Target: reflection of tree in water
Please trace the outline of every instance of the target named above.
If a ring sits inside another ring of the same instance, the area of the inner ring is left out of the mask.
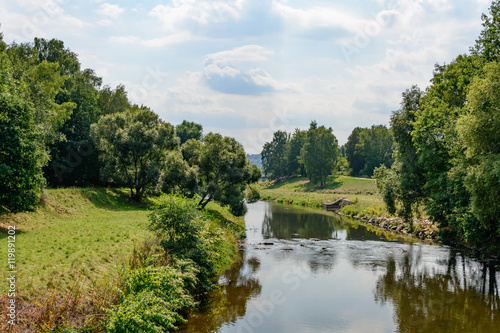
[[[245,315],[247,301],[251,298],[258,296],[261,292],[261,286],[258,280],[253,277],[260,267],[260,262],[257,258],[253,257],[248,259],[242,258],[223,274],[220,279],[226,282],[217,290],[210,293],[210,297],[203,302],[200,313],[188,319],[189,325],[180,330],[183,332],[194,332],[198,333],[207,332],[216,332],[224,323],[235,322],[237,318]]]
[[[337,253],[334,251],[326,250],[322,250],[311,257],[308,261],[308,265],[310,269],[312,274],[323,273],[327,273],[332,271],[335,265],[336,261]]]
[[[483,264],[450,251],[449,259],[439,263],[439,267],[431,269],[420,264],[420,258],[410,250],[401,259],[388,258],[386,265],[387,269],[386,274],[380,277],[377,283],[375,294],[376,300],[381,303],[390,302],[395,306],[395,316],[400,332],[499,332],[500,324],[500,300],[497,283],[498,275],[496,266],[489,264]]]
[[[308,212],[301,212],[277,205],[270,205],[268,210],[265,214],[262,227],[262,231],[264,238],[268,238],[289,239],[297,237],[306,238],[330,239],[335,228],[332,222],[333,219],[331,215],[315,214]]]

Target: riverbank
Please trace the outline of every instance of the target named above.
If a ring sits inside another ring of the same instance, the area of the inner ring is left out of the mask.
[[[351,204],[340,209],[337,213],[374,226],[391,233],[414,237],[423,240],[435,242],[439,240],[437,226],[430,220],[423,218],[414,218],[411,225],[398,216],[391,216],[387,211],[382,198],[376,186],[376,180],[343,176],[329,176],[325,186],[321,187],[310,183],[308,179],[304,177],[291,178],[277,183],[261,183],[260,191],[262,199],[275,201],[281,203],[317,208],[321,208],[323,203],[331,203],[341,199],[347,199]]]
[[[50,332],[57,327],[86,327],[92,331],[99,331],[99,326],[108,315],[107,310],[120,301],[120,294],[116,288],[123,285],[123,268],[132,269],[131,264],[137,265],[139,259],[145,259],[150,255],[158,257],[159,239],[148,229],[150,209],[158,202],[158,198],[146,198],[142,204],[130,200],[125,190],[98,188],[47,189],[38,210],[31,213],[12,214],[0,216],[0,247],[4,249],[8,247],[7,229],[15,227],[16,290],[15,297],[8,297],[8,286],[6,282],[1,284],[0,313],[4,319],[8,302],[14,299],[16,304],[16,327],[12,332]],[[226,244],[231,244],[230,257],[236,253],[236,241],[244,232],[244,217],[235,217],[224,208],[211,202],[207,207],[206,219],[219,228]],[[7,256],[1,256],[1,266],[7,268]],[[164,262],[170,266],[172,262],[168,256],[164,256]],[[9,326],[2,326],[0,330],[8,332]],[[7,325],[4,320],[0,325]]]

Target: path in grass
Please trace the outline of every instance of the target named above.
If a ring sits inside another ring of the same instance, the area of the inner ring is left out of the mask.
[[[63,290],[69,287],[76,279],[85,286],[91,282],[85,276],[97,279],[113,273],[130,255],[135,244],[142,242],[150,233],[146,230],[148,210],[146,205],[140,205],[129,200],[124,192],[105,189],[89,189],[72,188],[48,190],[41,207],[35,212],[0,217],[0,221],[4,227],[10,224],[15,224],[17,229],[16,240],[17,285],[19,294],[32,295],[47,289]],[[0,248],[7,249],[7,235],[3,233],[0,236]],[[2,256],[1,261],[2,271],[6,271],[7,265],[6,256]],[[0,292],[5,293],[7,284],[3,283]]]

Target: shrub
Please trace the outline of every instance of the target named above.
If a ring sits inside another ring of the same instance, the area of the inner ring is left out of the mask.
[[[196,270],[188,263],[180,261],[181,269],[173,266],[149,267],[123,271],[124,285],[121,291],[122,298],[119,304],[110,309],[106,327],[109,332],[167,332],[176,329],[175,323],[185,323],[185,319],[178,313],[184,309],[194,307],[194,299],[189,293],[194,287],[196,283]]]
[[[246,197],[248,202],[250,203],[255,202],[261,199],[260,191],[258,189],[256,185],[248,185],[246,193]]]
[[[230,264],[234,250],[234,245],[225,239],[223,230],[214,222],[209,220],[209,213],[197,209],[197,204],[193,199],[172,195],[164,195],[150,215],[150,230],[154,231],[161,240],[161,244],[166,252],[179,258],[193,260],[198,270],[199,289],[208,290],[213,287],[210,279],[214,277]]]
[[[340,211],[342,214],[353,217],[359,214],[359,210],[352,205],[349,205],[342,207]]]

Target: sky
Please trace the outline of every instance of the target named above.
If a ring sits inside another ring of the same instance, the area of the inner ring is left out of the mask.
[[[449,63],[457,56],[468,52],[481,32],[481,13],[488,13],[489,0],[214,0],[209,1],[183,0],[160,1],[108,0],[0,0],[0,28],[7,43],[33,42],[34,37],[61,39],[69,49],[78,54],[83,68],[93,68],[106,84],[113,88],[120,84],[125,85],[130,102],[149,106],[164,120],[176,125],[185,120],[201,123],[205,133],[214,132],[233,137],[243,144],[248,154],[260,153],[264,143],[272,140],[272,133],[278,130],[293,132],[296,128],[307,129],[312,120],[332,129],[340,144],[344,144],[354,127],[369,127],[375,124],[389,125],[391,112],[398,109],[402,92],[416,84],[424,90],[428,85],[435,64]]]

